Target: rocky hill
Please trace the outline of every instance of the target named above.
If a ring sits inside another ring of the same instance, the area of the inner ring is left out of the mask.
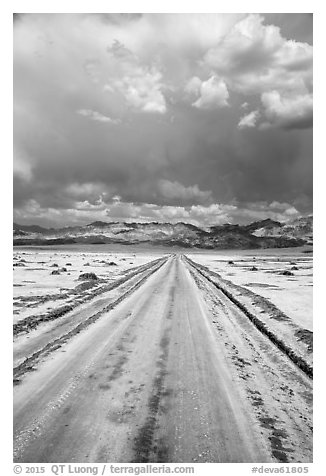
[[[237,225],[229,224],[214,226],[204,230],[191,224],[179,222],[175,224],[154,222],[148,223],[133,223],[96,221],[84,226],[78,226],[55,229],[48,229],[34,225],[20,225],[14,222],[14,245],[44,245],[78,243],[100,244],[109,243],[134,244],[143,243],[158,245],[192,247],[211,249],[217,248],[222,249],[240,249],[269,248],[273,247],[280,248],[298,246],[306,244],[312,244],[312,216],[297,219],[287,223],[281,223],[268,219],[252,223],[248,225]]]
[[[257,226],[253,230],[253,234],[258,237],[264,237],[268,236],[273,237],[286,237],[305,240],[307,243],[312,244],[313,240],[313,216],[311,215],[309,216],[295,219],[288,223],[284,224],[277,222],[272,222],[272,220],[268,223],[261,226],[262,222],[257,222]],[[264,221],[267,222],[268,220]]]

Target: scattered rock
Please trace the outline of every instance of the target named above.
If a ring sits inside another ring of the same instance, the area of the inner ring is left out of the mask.
[[[90,266],[90,263],[88,262],[83,265],[85,266]]]
[[[292,270],[296,270],[297,271],[300,269],[296,266],[292,266],[291,269]]]
[[[53,270],[51,273],[51,275],[60,275],[60,274],[59,270]]]
[[[67,269],[64,267],[63,267],[59,270],[62,272],[67,272]]]
[[[14,263],[13,266],[16,267],[25,267],[26,265],[24,263],[20,262],[16,263]]]
[[[281,275],[290,276],[294,276],[294,272],[293,274],[292,272],[288,270],[285,270],[280,273]]]
[[[58,265],[59,264],[55,263],[50,266],[52,267],[58,267]]]
[[[109,266],[118,266],[117,263],[116,263],[112,261],[107,263]]]
[[[66,263],[66,266],[72,266],[72,263]]]
[[[258,268],[256,266],[252,266],[250,269],[250,271],[258,271]]]
[[[78,285],[74,288],[74,292],[79,293],[87,290],[91,288],[96,285],[95,281],[93,280],[87,280]]]
[[[78,279],[81,280],[98,280],[98,278],[95,273],[84,273],[80,274],[80,275]]]

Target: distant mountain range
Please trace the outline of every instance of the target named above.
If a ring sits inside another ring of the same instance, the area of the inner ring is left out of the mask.
[[[147,244],[209,249],[235,249],[278,248],[301,246],[307,244],[312,244],[313,238],[313,216],[298,218],[286,223],[282,223],[269,219],[259,221],[246,225],[224,224],[203,229],[193,225],[180,222],[175,224],[154,222],[148,223],[129,223],[96,221],[87,225],[60,228],[56,229],[52,228],[48,229],[35,225],[20,225],[14,222],[14,245],[45,245],[83,243],[94,244],[116,243],[125,244]]]

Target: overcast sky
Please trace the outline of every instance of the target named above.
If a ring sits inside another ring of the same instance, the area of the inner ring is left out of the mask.
[[[228,222],[244,223],[268,217],[284,221],[312,212],[312,15],[303,14],[41,14],[15,15],[14,28],[14,220],[22,224],[38,224],[46,226],[85,224],[95,220],[112,221],[183,221],[205,226]]]

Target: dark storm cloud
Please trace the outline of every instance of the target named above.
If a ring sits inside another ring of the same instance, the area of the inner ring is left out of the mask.
[[[14,198],[16,217],[20,219],[64,223],[83,221],[93,216],[149,219],[190,220],[201,223],[231,220],[240,214],[255,216],[260,213],[291,216],[294,207],[306,212],[311,203],[312,119],[312,48],[306,42],[311,18],[287,15],[279,17],[251,15],[186,14],[168,15],[27,14],[20,16],[14,27],[14,125],[15,161]],[[281,209],[269,205],[282,202]],[[286,41],[290,34],[297,42]]]

